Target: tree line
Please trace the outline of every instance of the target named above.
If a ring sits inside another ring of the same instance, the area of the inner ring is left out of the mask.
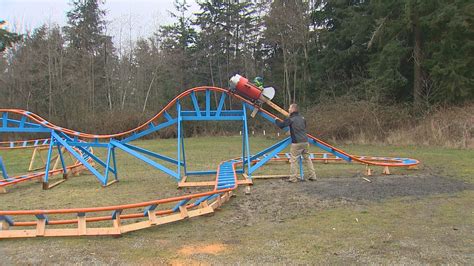
[[[474,3],[466,0],[371,0],[285,0],[263,1],[214,0],[198,1],[199,10],[191,15],[186,0],[176,0],[171,14],[174,20],[173,24],[161,26],[150,36],[136,40],[125,48],[114,42],[107,28],[106,13],[100,0],[72,0],[66,26],[44,25],[20,36],[0,28],[0,107],[5,108],[21,108],[35,112],[66,127],[73,127],[108,114],[141,113],[156,112],[178,93],[192,87],[205,85],[227,87],[229,77],[236,73],[249,77],[262,76],[266,84],[277,88],[276,102],[285,107],[294,102],[309,106],[343,97],[383,104],[405,103],[422,111],[434,105],[457,105],[474,100],[473,72],[474,66]],[[131,32],[134,25],[128,25]]]

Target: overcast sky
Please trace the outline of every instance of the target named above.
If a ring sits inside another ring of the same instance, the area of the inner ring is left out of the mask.
[[[107,11],[106,20],[110,22],[108,32],[116,41],[122,28],[122,39],[129,35],[129,21],[131,21],[132,27],[132,39],[149,36],[159,25],[168,24],[173,21],[169,14],[168,10],[173,11],[174,8],[173,4],[174,0],[107,0],[101,7]],[[63,27],[66,23],[66,12],[72,8],[69,4],[70,0],[0,0],[0,20],[6,20],[8,23],[8,28],[13,31],[23,33],[28,30],[31,30],[43,24],[58,24]],[[187,1],[192,5],[189,11],[193,12],[198,11],[197,4],[192,0]]]

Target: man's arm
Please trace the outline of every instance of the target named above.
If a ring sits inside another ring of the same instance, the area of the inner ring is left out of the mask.
[[[275,120],[276,125],[281,128],[283,128],[287,127],[291,125],[291,121],[290,118],[286,118],[283,122],[280,122],[280,120],[276,119]]]

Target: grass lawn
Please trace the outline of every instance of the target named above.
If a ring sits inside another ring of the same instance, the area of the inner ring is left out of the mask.
[[[236,196],[210,217],[201,217],[126,234],[122,238],[102,237],[41,238],[0,241],[0,265],[48,263],[81,263],[92,264],[127,263],[153,264],[160,263],[178,264],[271,263],[401,263],[405,264],[438,263],[474,264],[474,151],[432,147],[353,145],[335,145],[352,154],[409,157],[423,161],[419,170],[393,169],[393,175],[381,176],[382,168],[376,168],[370,184],[363,180],[364,166],[355,164],[315,164],[319,181],[289,184],[281,180],[256,180],[251,195],[244,195],[242,187],[236,192]],[[119,151],[117,155],[120,182],[103,189],[93,175],[87,175],[71,178],[66,182],[48,191],[43,191],[40,184],[32,181],[9,188],[7,194],[0,195],[0,208],[5,210],[86,207],[131,203],[180,195],[196,190],[178,190],[172,178]],[[241,136],[186,138],[186,158],[190,170],[215,169],[219,161],[241,155]],[[32,151],[1,151],[10,175],[26,173]],[[172,157],[176,155],[176,139],[137,141],[137,145]],[[256,152],[276,142],[275,138],[251,137],[251,151]],[[260,173],[279,174],[288,173],[288,164],[266,166]],[[99,156],[105,156],[101,150],[95,150]]]

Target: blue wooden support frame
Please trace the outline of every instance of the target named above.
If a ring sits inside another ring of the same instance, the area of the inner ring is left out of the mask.
[[[196,112],[198,117],[202,116],[201,115],[201,114],[197,98],[194,91],[192,92],[191,92],[190,96],[192,100],[193,106]]]
[[[105,186],[107,183],[107,177],[102,175],[80,154],[70,145],[68,144],[67,140],[63,138],[54,131],[51,134],[51,139],[50,148],[48,151],[47,163],[45,171],[44,182],[47,183],[49,174],[49,164],[51,157],[51,153],[52,147],[56,142],[67,149],[70,154],[71,154],[88,169],[91,173],[95,175],[98,180]],[[87,151],[88,155],[93,158],[90,153],[85,148],[79,147],[82,152]],[[60,134],[64,136],[63,132]],[[98,160],[103,163],[100,159]]]
[[[66,176],[67,174],[67,169],[64,158],[60,145],[56,145],[59,157],[60,157],[61,164],[63,171],[63,176]]]
[[[6,167],[1,156],[0,157],[0,169],[2,173],[2,176],[4,180],[9,181],[10,179],[7,172]]]
[[[181,112],[181,105],[179,99],[176,103],[177,113],[178,118],[177,119],[177,162],[178,160],[177,169],[177,180],[180,181],[182,180],[181,173],[181,149],[182,151],[181,142],[182,135],[181,130],[182,119]],[[191,96],[192,94],[193,104],[195,109],[197,108],[196,112],[199,112],[199,116],[200,114],[199,107],[197,104],[197,100],[194,94],[194,92],[192,92]],[[194,102],[196,99],[196,103]]]
[[[244,154],[242,159],[243,163],[243,164],[242,168],[245,169],[245,165],[246,163],[248,168],[247,171],[248,175],[251,179],[251,160],[250,149],[248,131],[247,115],[245,106],[246,105],[242,104],[243,118],[243,134],[242,134],[244,139],[243,142],[244,148],[243,152]]]
[[[156,162],[136,151],[126,146],[120,142],[116,140],[110,139],[110,144],[119,149],[125,152],[154,167],[159,170],[164,172],[169,175],[173,177],[179,182],[179,178],[178,173],[177,173],[170,169]]]
[[[135,146],[130,144],[122,143],[125,146],[131,149],[149,156],[168,162],[178,165],[178,161],[170,157],[154,152],[148,150],[140,147]],[[181,165],[184,165],[183,161],[182,163],[181,161]]]
[[[49,133],[53,130],[44,126],[46,124],[41,124],[29,122],[26,121],[26,117],[22,116],[20,120],[14,119],[9,118],[7,112],[3,112],[0,118],[1,123],[0,124],[0,133]]]
[[[49,174],[50,166],[52,155],[52,150],[55,143],[54,139],[56,134],[54,132],[51,132],[51,139],[48,150],[46,161],[45,171],[45,175],[43,177],[43,183],[48,183],[49,179]]]
[[[212,109],[211,102],[211,92],[208,88],[205,92],[205,106],[203,110],[200,109],[198,98],[194,92],[190,93],[193,106],[193,110],[184,110],[179,100],[176,102],[177,114],[177,148],[178,174],[181,181],[181,167],[183,167],[185,176],[190,175],[209,175],[218,173],[214,170],[192,171],[187,170],[185,149],[184,142],[184,138],[183,121],[242,121],[242,159],[244,163],[243,169],[244,169],[247,164],[249,172],[251,163],[250,156],[250,150],[247,118],[246,105],[242,103],[242,108],[239,110],[223,110],[227,94],[223,92],[221,94],[219,102],[215,110]],[[239,173],[246,172],[240,168]]]
[[[257,153],[251,157],[251,159],[252,161],[259,158],[259,157],[263,156],[273,150],[281,146],[282,145],[290,139],[290,137],[288,137],[284,139],[263,150]]]
[[[290,139],[289,137],[284,140],[278,143],[278,146],[274,147],[271,153],[267,154],[269,155],[259,160],[256,164],[251,167],[249,172],[250,174],[256,171],[270,160],[277,154],[281,151],[288,147],[291,143],[291,137]]]
[[[162,129],[166,128],[175,124],[176,122],[177,124],[177,119],[174,119],[170,116],[167,122],[164,122],[160,124],[156,125],[155,125],[152,123],[151,122],[149,128],[140,132],[130,136],[126,138],[121,140],[122,143],[126,143],[140,138],[147,135],[155,132]]]
[[[97,142],[99,140],[94,140],[95,142],[87,143],[91,145],[77,145],[80,144],[84,144],[84,142],[82,142],[74,141],[71,137],[61,132],[56,133],[65,140],[67,144],[73,147],[77,147],[84,155],[83,154],[83,159],[86,159],[86,156],[91,158],[96,162],[100,164],[101,166],[106,168],[111,172],[115,174],[116,170],[109,167],[111,166],[105,162],[88,150],[89,146],[105,147],[109,147],[109,143],[101,143]],[[107,180],[107,175],[106,177],[106,182]]]
[[[221,96],[218,107],[217,106],[217,110],[215,116],[220,116],[221,113],[225,102],[226,96],[227,94],[226,93],[222,93]]]

